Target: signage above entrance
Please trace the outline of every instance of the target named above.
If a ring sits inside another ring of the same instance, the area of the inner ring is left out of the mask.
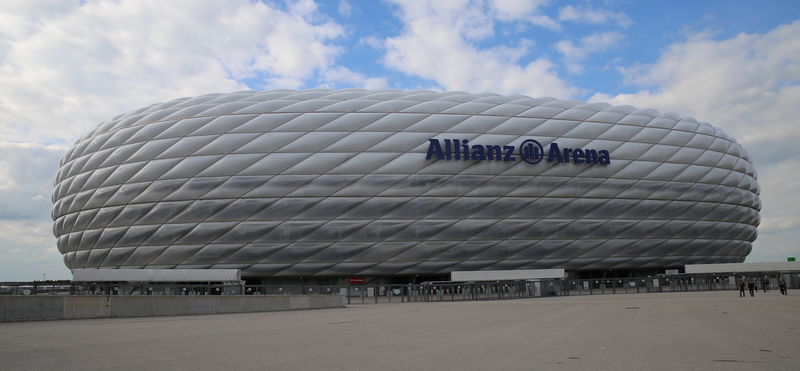
[[[364,277],[350,277],[349,279],[349,283],[352,284],[364,284],[366,281]]]

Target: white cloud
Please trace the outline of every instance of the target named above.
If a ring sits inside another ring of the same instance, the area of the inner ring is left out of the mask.
[[[731,133],[746,145],[764,144],[800,133],[796,128],[796,118],[800,113],[800,105],[797,104],[800,93],[800,21],[791,24],[778,27],[765,34],[741,34],[733,38],[717,41],[701,37],[674,44],[665,51],[656,63],[621,70],[628,83],[643,86],[653,86],[657,89],[645,89],[633,94],[621,94],[614,96],[598,94],[592,100],[605,100],[617,104],[633,104],[679,112],[711,121]]]
[[[50,221],[15,220],[0,220],[0,281],[18,281],[41,280],[44,273],[48,279],[71,279],[70,272],[63,263],[62,257],[56,247],[56,241],[51,232],[52,225]]]
[[[362,74],[353,71],[345,67],[338,67],[329,69],[325,71],[322,77],[325,81],[343,83],[347,86],[368,89],[386,89],[388,86],[388,81],[384,78],[369,78]],[[336,88],[335,84],[330,83],[323,86],[330,88]]]
[[[538,26],[544,27],[550,29],[557,30],[561,28],[559,24],[551,18],[540,13],[538,9],[550,3],[548,0],[531,0],[527,1],[509,0],[491,0],[490,5],[491,11],[498,20],[505,21],[526,21]]]
[[[55,246],[55,237],[52,237],[52,224],[49,222],[34,222],[22,220],[23,221],[3,221],[0,225],[0,238],[9,240],[13,240],[21,244],[38,244],[44,246],[33,255],[48,255],[51,253],[48,249]],[[14,248],[5,248],[0,251],[8,253],[14,253],[21,252]],[[57,248],[54,251],[59,255]],[[52,245],[49,244],[52,240]]]
[[[115,2],[59,2],[55,4],[33,2],[1,3],[0,15],[0,141],[70,141],[108,117],[149,103],[210,92],[231,91],[245,88],[244,79],[255,85],[296,87],[316,73],[332,67],[341,50],[333,42],[345,33],[342,27],[319,14],[314,3],[308,0],[289,3],[284,10],[263,3],[244,0],[230,1],[143,1],[124,0]]]
[[[603,32],[592,34],[582,38],[577,45],[571,41],[567,40],[563,40],[555,44],[556,49],[564,56],[564,63],[570,73],[577,74],[583,73],[584,69],[581,63],[591,54],[605,51],[617,45],[624,37],[621,33],[612,31],[610,32]]]
[[[615,12],[605,9],[596,9],[589,7],[577,7],[569,5],[561,9],[559,13],[558,20],[564,22],[570,22],[590,24],[600,24],[613,23],[620,27],[627,27],[631,25],[632,21],[627,15],[621,12]]]
[[[383,41],[381,38],[374,36],[366,36],[368,37],[363,37],[358,40],[357,45],[365,45],[371,48],[376,49],[383,49],[384,45]]]
[[[800,153],[796,149],[800,136],[797,121],[800,113],[800,20],[791,24],[777,27],[764,34],[742,34],[726,40],[712,40],[707,33],[695,35],[684,42],[674,44],[664,51],[657,63],[620,70],[629,84],[655,87],[630,94],[609,95],[597,94],[590,100],[652,108],[676,112],[710,122],[732,134],[752,155],[760,175],[759,180],[762,190],[764,224],[752,254],[753,259],[777,258],[785,253],[785,248],[775,245],[766,250],[759,250],[759,246],[765,246],[772,241],[800,241],[800,198],[797,193],[800,170]]]
[[[0,221],[7,219],[28,219],[49,220],[50,209],[51,205],[50,200],[53,182],[60,158],[68,149],[64,146],[47,146],[29,143],[18,143],[0,142],[0,206]]]
[[[388,67],[412,75],[435,81],[447,90],[461,90],[473,92],[495,92],[508,94],[521,93],[536,96],[551,96],[565,98],[575,95],[578,91],[557,76],[554,64],[546,58],[541,57],[524,64],[518,62],[530,53],[533,43],[525,39],[514,46],[497,46],[489,48],[479,48],[476,43],[494,35],[494,13],[485,11],[481,3],[462,1],[436,1],[432,2],[414,1],[403,1],[398,3],[401,11],[399,15],[404,25],[403,34],[385,39],[385,49],[384,64]]]
[[[764,165],[759,168],[759,181],[762,188],[761,198],[764,205],[762,212],[762,222],[759,228],[760,238],[770,234],[787,234],[800,237],[800,200],[797,196],[797,192],[800,187],[800,168],[797,164],[800,159],[800,154],[792,154],[789,158],[776,164],[760,163]],[[797,249],[796,245],[792,246]]]
[[[338,6],[337,10],[339,15],[343,17],[350,17],[352,14],[352,5],[346,0],[340,0]]]
[[[41,274],[46,273],[51,278],[69,278],[56,247],[55,238],[52,233],[52,222],[50,218],[52,185],[59,159],[68,149],[63,146],[47,146],[30,143],[18,143],[0,142],[0,177],[3,185],[0,189],[0,280],[24,280],[41,279]]]

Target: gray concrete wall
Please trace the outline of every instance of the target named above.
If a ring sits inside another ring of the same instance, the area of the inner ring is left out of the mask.
[[[0,296],[0,322],[17,321],[94,318],[164,316],[278,311],[291,310],[333,308],[344,307],[343,297],[336,295],[289,295],[285,296]]]

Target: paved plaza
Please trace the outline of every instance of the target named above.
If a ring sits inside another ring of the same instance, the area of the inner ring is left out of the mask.
[[[414,370],[687,370],[799,370],[800,362],[800,295],[781,297],[776,290],[741,299],[736,291],[582,296],[475,302],[360,304],[341,309],[196,316],[0,323],[0,370],[106,369],[123,370],[375,370],[379,369]]]

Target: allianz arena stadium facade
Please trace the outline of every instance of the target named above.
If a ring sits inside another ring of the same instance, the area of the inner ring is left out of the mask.
[[[453,271],[565,268],[568,272],[617,271],[656,271],[696,263],[741,262],[750,253],[759,222],[759,188],[749,154],[729,135],[707,123],[647,109],[551,99],[456,92],[343,90],[249,91],[178,99],[128,112],[103,123],[78,141],[63,158],[55,182],[53,216],[58,247],[68,268],[240,269],[245,278],[443,275]]]

